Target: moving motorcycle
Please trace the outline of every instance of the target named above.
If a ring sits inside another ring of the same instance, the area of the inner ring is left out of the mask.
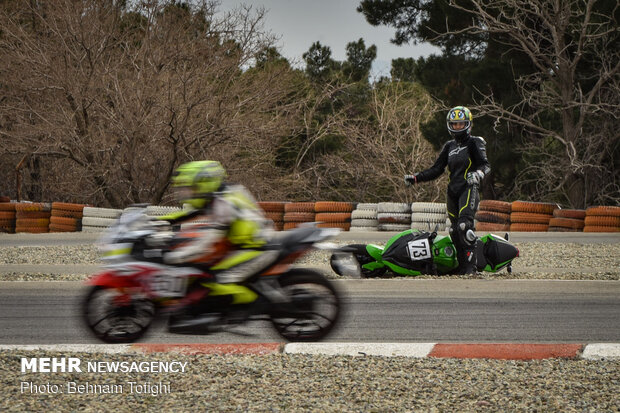
[[[268,319],[281,337],[289,341],[318,341],[327,336],[338,322],[342,311],[340,295],[332,283],[317,271],[291,267],[295,261],[313,248],[321,248],[321,242],[337,234],[340,230],[307,226],[277,234],[263,249],[276,251],[274,261],[241,284],[219,284],[207,268],[196,266],[176,266],[164,264],[162,257],[166,248],[152,248],[153,239],[170,238],[170,233],[162,233],[162,227],[146,216],[143,209],[124,213],[114,226],[108,229],[99,243],[104,253],[104,270],[87,280],[90,286],[82,304],[82,316],[89,330],[99,339],[108,343],[134,342],[144,335],[155,320],[167,319],[170,333],[203,333],[256,319]],[[172,238],[179,243],[197,234],[189,227]]]
[[[332,254],[330,261],[331,268],[338,274],[362,278],[383,277],[389,270],[397,275],[410,276],[417,276],[423,274],[452,274],[458,266],[456,255],[456,249],[449,236],[438,235],[436,229],[432,232],[409,230],[400,233],[391,238],[384,247],[375,245],[353,244],[341,248]],[[510,273],[512,269],[511,263],[519,254],[519,250],[508,242],[508,234],[503,237],[493,234],[488,234],[476,239],[477,271],[497,272],[505,268]]]

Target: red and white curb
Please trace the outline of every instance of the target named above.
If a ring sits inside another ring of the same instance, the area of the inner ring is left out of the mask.
[[[115,354],[139,353],[143,354],[162,353],[174,353],[190,355],[205,354],[216,354],[220,355],[231,354],[246,355],[289,354],[364,356],[432,358],[489,359],[524,360],[557,358],[599,360],[620,359],[620,343],[593,343],[587,344],[567,343],[401,343],[281,343],[242,343],[220,344],[199,343],[191,344],[141,343],[135,344],[67,344],[45,345],[0,345],[0,350],[34,350]]]

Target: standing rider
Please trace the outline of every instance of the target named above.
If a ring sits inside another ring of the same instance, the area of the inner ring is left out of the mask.
[[[203,228],[197,227],[196,237],[187,239],[177,247],[165,253],[163,259],[165,263],[177,265],[209,265],[209,271],[215,275],[217,282],[223,284],[240,283],[271,263],[276,252],[258,249],[267,242],[271,229],[262,211],[248,191],[242,185],[230,185],[224,182],[226,172],[218,161],[205,160],[186,163],[178,167],[172,179],[172,184],[180,201],[190,205],[191,209],[158,218],[176,224],[187,221],[198,216],[204,216],[209,224]],[[252,302],[256,295],[241,285],[228,289],[235,295],[235,302]],[[214,254],[221,252],[223,242],[226,246],[223,258],[219,254],[217,262],[213,263]]]
[[[448,165],[450,178],[447,190],[447,211],[451,223],[450,236],[457,250],[458,274],[475,274],[477,270],[475,249],[476,241],[474,218],[480,201],[479,188],[481,181],[490,171],[490,166],[486,154],[486,141],[481,137],[471,135],[472,122],[473,118],[469,109],[462,106],[456,106],[449,111],[447,117],[447,128],[453,139],[445,144],[433,166],[424,171],[404,176],[406,184],[410,185],[433,180],[440,176]]]

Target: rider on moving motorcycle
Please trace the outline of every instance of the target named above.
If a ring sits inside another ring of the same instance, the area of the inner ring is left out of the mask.
[[[186,239],[179,246],[164,254],[163,260],[167,264],[209,266],[209,272],[214,274],[218,284],[228,284],[228,289],[233,295],[233,303],[237,304],[250,303],[256,299],[256,294],[244,286],[236,285],[270,264],[278,252],[258,250],[267,240],[272,230],[262,211],[248,191],[242,185],[230,185],[224,182],[226,173],[220,162],[207,160],[190,162],[179,166],[172,178],[172,185],[176,190],[177,198],[192,208],[158,218],[176,224],[187,221],[198,216],[204,216],[209,223],[205,226],[196,225],[195,237]],[[223,257],[220,253],[223,248],[225,253]]]
[[[471,135],[472,122],[473,118],[469,108],[458,106],[451,109],[448,113],[446,121],[448,130],[453,139],[445,144],[433,166],[424,171],[409,175],[405,175],[405,184],[410,185],[435,179],[441,175],[447,166],[450,173],[450,179],[447,190],[447,212],[451,222],[450,235],[457,250],[457,258],[459,263],[458,274],[475,274],[477,270],[475,248],[477,238],[475,234],[474,217],[479,205],[480,198],[479,187],[482,180],[490,171],[490,166],[486,154],[486,141],[481,137]]]

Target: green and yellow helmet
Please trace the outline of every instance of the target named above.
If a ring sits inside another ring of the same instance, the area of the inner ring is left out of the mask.
[[[177,189],[181,201],[188,203],[196,208],[203,208],[211,198],[212,194],[220,188],[226,176],[226,172],[220,163],[216,161],[205,160],[189,162],[181,165],[177,168],[172,178],[172,187]]]
[[[447,126],[450,133],[453,138],[459,138],[470,134],[472,125],[473,117],[470,111],[467,107],[461,106],[457,106],[449,110],[446,118]]]

